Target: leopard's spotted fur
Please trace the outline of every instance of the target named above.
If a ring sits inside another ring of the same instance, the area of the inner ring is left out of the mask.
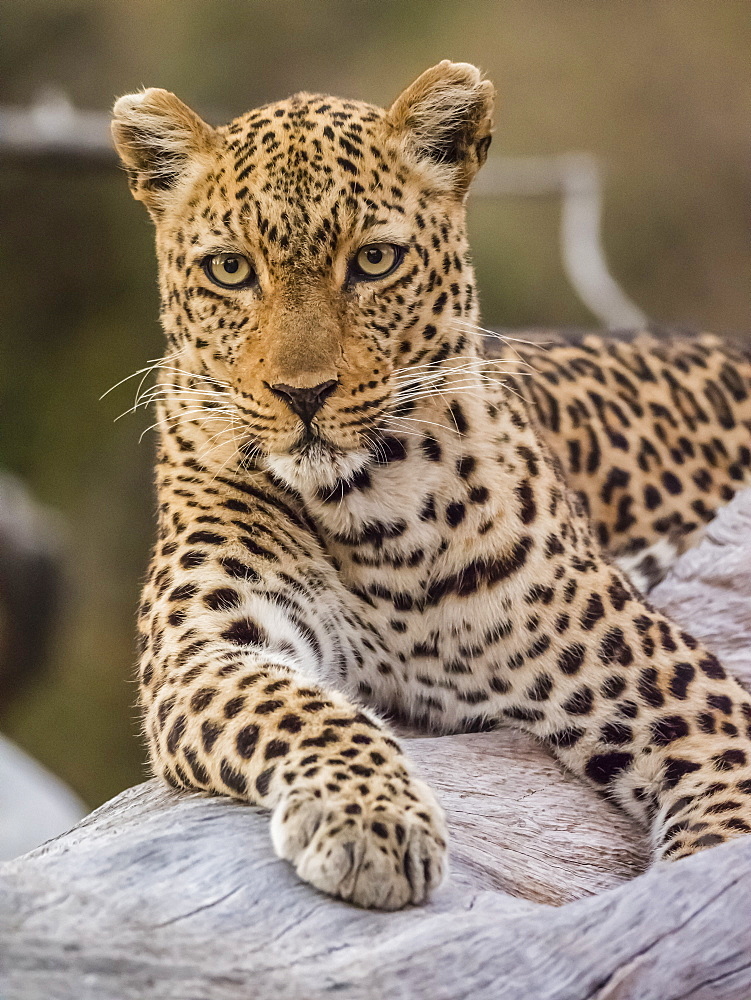
[[[520,375],[509,383],[529,401],[543,437],[561,462],[567,482],[576,490],[585,510],[590,514],[598,540],[645,593],[661,579],[676,557],[695,543],[720,506],[732,499],[738,489],[751,482],[751,354],[748,347],[708,334],[697,336],[656,330],[605,337],[592,334],[517,333],[513,352],[501,342],[490,342],[489,353],[506,358]]]
[[[502,379],[509,365],[481,362],[474,280],[465,237],[464,195],[490,143],[492,88],[471,65],[443,63],[424,74],[388,109],[302,93],[213,130],[170,94],[152,89],[117,103],[113,132],[136,195],[155,219],[167,353],[156,392],[161,433],[158,466],[159,538],[140,611],[142,700],[153,769],[177,787],[223,793],[270,807],[275,849],[315,886],[363,905],[391,908],[422,899],[442,878],[446,844],[442,814],[429,789],[414,777],[398,743],[368,705],[410,716],[441,731],[460,731],[507,719],[544,739],[563,763],[652,826],[655,858],[678,858],[751,830],[751,700],[711,653],[646,603],[622,571],[604,556],[540,431],[572,440],[594,427],[609,466],[635,471],[645,446],[654,477],[658,462],[678,476],[678,459],[669,460],[675,402],[661,396],[650,426],[634,419],[652,384],[620,369],[606,383],[565,354],[568,377],[552,355],[535,354],[540,394],[536,411]],[[587,495],[605,541],[617,539],[603,463],[586,475],[591,440],[569,464],[573,485]],[[570,425],[552,426],[556,398],[584,390],[590,376],[601,386],[602,413],[625,413],[617,429],[629,446],[605,445],[595,398]],[[378,241],[405,248],[394,274],[375,281],[353,281],[351,260],[360,247]],[[206,274],[205,260],[221,252],[246,255],[257,272],[257,283],[238,289],[219,288]],[[746,429],[749,368],[740,360],[722,398]],[[312,388],[328,395],[308,429],[284,399]],[[687,454],[705,431],[684,419]],[[681,371],[648,348],[645,366]],[[738,482],[729,465],[710,474],[732,488]],[[707,507],[726,497],[707,491]],[[717,418],[717,440],[729,439]],[[709,424],[719,412],[709,400]]]

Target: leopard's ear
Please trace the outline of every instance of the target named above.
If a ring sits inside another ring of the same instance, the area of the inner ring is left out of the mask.
[[[213,129],[173,94],[161,89],[151,88],[137,93],[123,96],[115,103],[113,111],[112,132],[115,146],[127,171],[132,194],[138,200],[143,201],[154,216],[159,215],[171,191],[188,169],[193,158],[211,149],[215,133]]]
[[[473,65],[445,60],[421,74],[396,100],[387,111],[387,120],[396,133],[402,135],[417,157],[435,163],[458,193],[464,194],[476,172],[486,159],[492,132],[492,118],[495,90],[491,82],[483,79],[479,70]]]

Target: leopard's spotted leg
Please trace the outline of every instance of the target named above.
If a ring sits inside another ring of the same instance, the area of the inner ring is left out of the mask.
[[[440,809],[428,787],[409,774],[399,746],[382,727],[341,695],[304,681],[294,670],[261,656],[219,648],[208,658],[204,655],[199,685],[182,694],[168,685],[147,716],[154,768],[174,784],[231,795],[272,809],[271,832],[276,853],[293,863],[301,877],[320,889],[363,906],[396,909],[410,902],[420,902],[442,878],[446,840]],[[216,695],[212,681],[224,671],[228,681]]]
[[[161,557],[143,596],[142,625],[145,649],[140,674],[152,768],[173,785],[229,795],[272,809],[272,839],[277,853],[294,864],[300,876],[322,890],[364,906],[391,909],[422,900],[442,879],[447,846],[442,813],[429,787],[411,775],[399,745],[381,723],[332,686],[329,659],[345,662],[362,654],[347,646],[347,619],[336,606],[333,579],[316,601],[299,601],[306,588],[326,574],[327,564],[318,565],[314,537],[283,517],[272,489],[251,513],[254,519],[237,517],[239,508],[248,506],[228,489],[216,508],[227,513],[223,523],[194,523],[175,531],[170,518],[163,518]],[[211,479],[191,471],[191,489],[199,498]],[[277,545],[285,545],[284,571],[276,558]]]
[[[716,657],[698,647],[692,637],[681,632],[679,642],[688,640],[689,652],[699,652],[698,659],[672,664],[669,692],[682,691],[687,678],[693,687],[694,712],[669,715],[676,707],[680,711],[684,708],[666,698],[665,711],[652,727],[652,741],[662,753],[664,758],[653,826],[653,838],[657,859],[675,860],[741,835],[751,833],[751,698],[746,690],[726,672]]]
[[[585,632],[578,641],[557,647],[551,663],[561,677],[558,685],[530,687],[513,711],[537,735],[546,739],[563,763],[650,826],[655,860],[677,859],[751,832],[751,697],[693,637],[640,600],[613,567],[593,571],[583,617]],[[607,600],[618,610],[617,626],[605,616]],[[541,691],[546,697],[546,712],[538,712]]]

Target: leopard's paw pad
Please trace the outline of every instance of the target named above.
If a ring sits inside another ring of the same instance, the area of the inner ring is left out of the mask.
[[[293,863],[301,878],[323,891],[363,907],[391,910],[422,901],[443,879],[446,863],[446,834],[442,810],[427,785],[412,778],[410,782],[411,797],[384,797],[359,799],[342,794],[328,794],[310,789],[290,791],[277,806],[272,817],[272,838],[277,855]]]

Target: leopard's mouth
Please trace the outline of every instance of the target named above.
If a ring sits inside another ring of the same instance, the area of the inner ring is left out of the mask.
[[[317,456],[346,455],[351,449],[345,448],[328,438],[313,427],[307,426],[288,446],[280,448],[270,448],[262,442],[260,438],[251,435],[245,438],[239,447],[240,452],[247,458],[253,457],[257,459],[261,456],[283,456],[297,458],[308,458],[312,459]]]
[[[289,450],[290,455],[299,455],[305,457],[312,457],[323,452],[327,452],[331,454],[345,454],[344,450],[328,439],[313,428],[308,426]]]
[[[283,452],[269,452],[263,456],[262,465],[276,477],[302,493],[328,491],[340,481],[347,481],[359,472],[371,459],[368,450],[347,450],[314,432],[308,432],[300,437],[291,448]]]

